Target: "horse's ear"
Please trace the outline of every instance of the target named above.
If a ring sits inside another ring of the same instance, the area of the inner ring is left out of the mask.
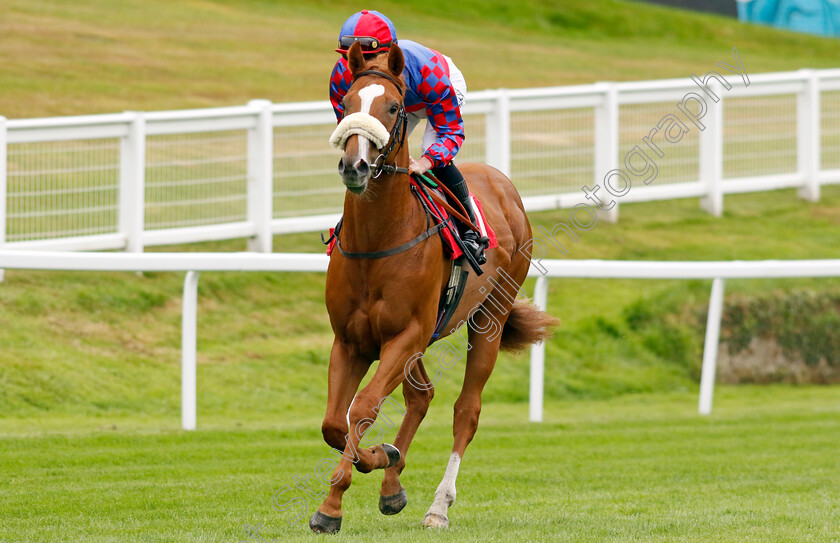
[[[348,50],[348,66],[351,72],[354,76],[365,69],[365,61],[360,42],[354,42]]]
[[[401,76],[405,67],[404,55],[400,47],[396,44],[392,44],[389,51],[388,60],[388,68],[397,77]]]

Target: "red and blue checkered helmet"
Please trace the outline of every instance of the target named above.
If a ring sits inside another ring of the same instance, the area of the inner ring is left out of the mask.
[[[339,37],[339,46],[334,50],[339,53],[346,54],[350,46],[356,41],[361,42],[363,53],[376,53],[390,48],[391,44],[397,42],[396,30],[391,20],[377,11],[369,10],[363,10],[349,17],[342,26]]]

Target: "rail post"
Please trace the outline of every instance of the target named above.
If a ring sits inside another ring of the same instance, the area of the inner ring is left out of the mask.
[[[143,252],[143,242],[145,203],[145,161],[146,147],[145,118],[143,112],[125,112],[132,116],[128,129],[128,134],[121,139],[120,164],[119,203],[119,231],[125,239],[125,250],[129,252]]]
[[[709,82],[709,88],[722,98],[718,101],[706,100],[708,110],[706,127],[700,132],[699,143],[699,171],[700,179],[705,187],[705,196],[701,198],[700,203],[703,209],[714,216],[718,217],[722,215],[723,209],[722,181],[723,175],[723,108],[724,100],[722,96],[721,85],[714,80]]]
[[[271,102],[267,100],[252,100],[247,104],[256,110],[257,120],[256,126],[248,131],[247,218],[254,225],[255,235],[248,242],[248,247],[251,251],[267,253],[272,252],[272,234],[271,225],[273,209],[273,128]]]
[[[819,83],[817,71],[806,69],[800,71],[805,80],[804,89],[797,94],[797,170],[803,178],[803,184],[798,190],[799,197],[811,202],[817,202],[820,197],[819,173],[820,169],[821,151],[820,112],[821,114]]]
[[[486,145],[486,155],[485,159],[488,164],[498,169],[507,176],[511,177],[511,148],[510,97],[505,89],[499,88],[494,111],[488,115],[485,127]]]
[[[542,422],[543,418],[544,390],[544,378],[545,346],[544,342],[540,342],[531,346],[530,361],[530,382],[529,405],[529,420],[532,422]],[[534,303],[541,310],[546,310],[547,306],[548,282],[548,278],[544,276],[540,276],[536,280],[534,296]]]
[[[719,339],[721,324],[724,288],[724,278],[715,278],[712,284],[705,336],[700,387],[699,408],[699,414],[706,415],[711,414]]]
[[[598,91],[603,94],[603,103],[595,108],[595,124],[594,131],[595,155],[594,182],[596,187],[603,183],[603,188],[598,195],[606,205],[612,207],[599,206],[597,211],[599,219],[614,223],[618,221],[619,204],[617,199],[611,197],[606,186],[612,172],[619,169],[619,115],[618,92],[615,83],[602,82],[595,85]]]
[[[7,179],[7,149],[8,145],[7,136],[7,125],[5,117],[0,116],[0,251],[2,251],[6,240],[7,202],[7,192],[8,188]],[[4,281],[4,270],[0,267],[0,282]]]
[[[183,293],[182,310],[182,426],[183,430],[195,430],[197,415],[197,388],[196,373],[197,357],[196,353],[197,347],[197,294],[200,272],[188,271],[185,277]]]

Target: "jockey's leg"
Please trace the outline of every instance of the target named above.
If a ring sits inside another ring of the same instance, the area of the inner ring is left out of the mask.
[[[442,167],[433,168],[432,172],[440,181],[444,183],[461,203],[468,213],[468,217],[473,224],[477,224],[475,215],[466,182],[463,176],[453,162],[450,162]],[[489,244],[488,238],[482,236],[464,225],[461,225],[460,230],[462,240],[467,248],[479,264],[483,264],[487,261],[484,252]]]

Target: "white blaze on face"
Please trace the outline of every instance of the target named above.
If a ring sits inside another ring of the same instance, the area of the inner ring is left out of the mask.
[[[375,98],[384,95],[385,89],[383,85],[377,84],[371,84],[358,92],[358,95],[361,99],[361,112],[368,114]],[[368,159],[370,140],[360,136],[358,145],[359,153],[359,159],[367,161]]]

